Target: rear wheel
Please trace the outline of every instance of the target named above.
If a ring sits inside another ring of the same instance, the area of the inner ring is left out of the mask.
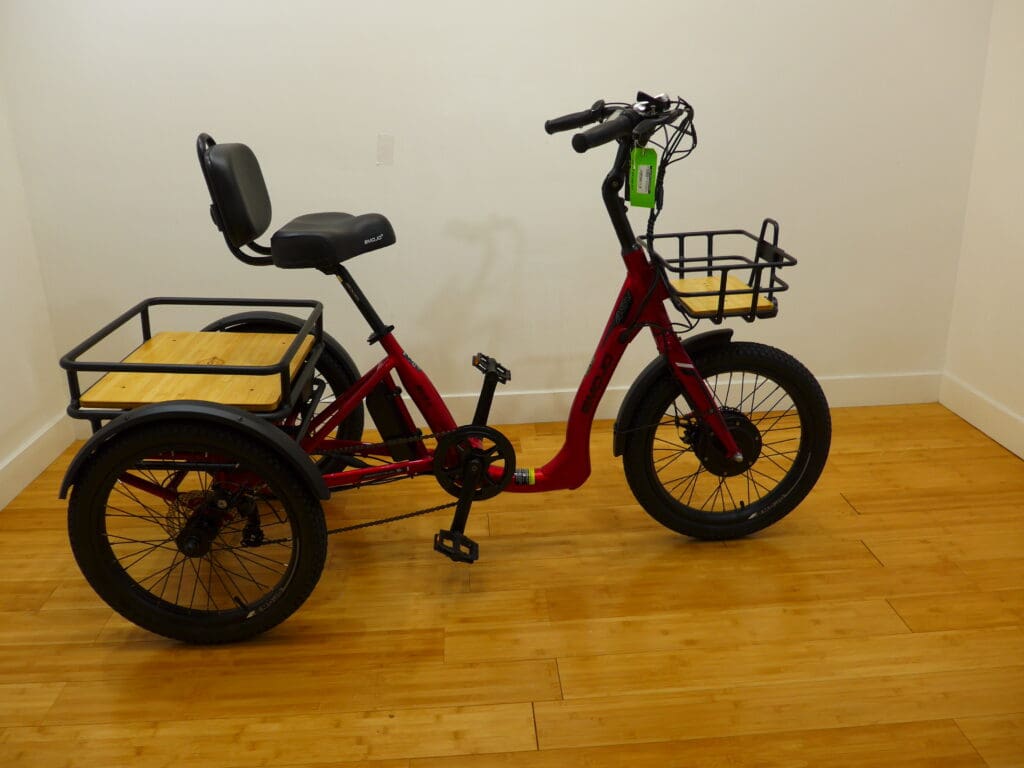
[[[326,528],[320,504],[297,475],[268,448],[234,430],[199,422],[183,422],[142,426],[103,445],[82,470],[69,502],[70,546],[85,577],[103,600],[128,620],[152,632],[189,643],[225,643],[257,635],[286,619],[305,601],[317,583],[326,558]]]
[[[825,464],[830,446],[831,424],[826,399],[813,375],[795,358],[775,348],[755,343],[731,343],[696,355],[693,361],[714,395],[730,431],[744,457],[742,462],[734,462],[685,398],[678,383],[667,366],[650,382],[625,437],[623,456],[626,477],[638,501],[653,518],[674,531],[702,539],[727,539],[745,536],[777,522],[799,504],[815,484]]]

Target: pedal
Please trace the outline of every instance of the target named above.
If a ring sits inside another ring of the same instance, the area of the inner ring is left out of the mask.
[[[492,358],[482,353],[476,353],[472,359],[472,363],[475,368],[485,375],[491,374],[495,375],[497,381],[502,384],[508,383],[511,379],[511,371]]]
[[[447,530],[441,530],[434,536],[434,550],[456,562],[473,563],[479,558],[479,545],[473,540],[461,533]]]

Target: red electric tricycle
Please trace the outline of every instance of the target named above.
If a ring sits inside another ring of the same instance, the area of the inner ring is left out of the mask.
[[[231,252],[246,264],[318,270],[338,280],[370,327],[369,343],[382,348],[384,359],[361,374],[342,345],[324,331],[321,305],[314,301],[153,297],[129,309],[62,358],[70,389],[69,414],[92,422],[93,435],[73,459],[60,490],[69,495],[69,536],[75,557],[88,582],[111,607],[142,628],[190,643],[221,643],[252,637],[287,619],[311,594],[326,561],[328,532],[321,504],[332,493],[431,474],[454,501],[368,524],[375,524],[454,507],[452,523],[434,537],[434,549],[457,562],[474,562],[480,549],[464,532],[472,504],[504,492],[529,493],[578,488],[590,475],[589,441],[595,410],[626,347],[646,329],[658,353],[632,384],[617,413],[613,447],[639,505],[662,525],[700,540],[743,537],[777,522],[798,505],[815,484],[827,460],[831,431],[828,405],[818,382],[796,358],[766,345],[735,341],[728,327],[685,336],[702,320],[773,318],[786,285],[780,273],[797,262],[779,246],[779,224],[766,219],[757,234],[735,229],[655,235],[666,169],[696,147],[692,107],[681,99],[639,93],[635,103],[604,103],[546,122],[548,134],[592,126],[572,136],[577,153],[613,142],[617,151],[601,191],[625,264],[626,277],[572,404],[562,449],[542,467],[518,467],[512,443],[487,421],[496,386],[510,381],[510,370],[483,353],[471,360],[484,376],[473,422],[458,425],[425,372],[410,357],[352,277],[346,262],[396,242],[390,222],[381,214],[314,213],[298,217],[273,233],[269,246],[256,242],[270,227],[271,205],[260,167],[248,146],[198,137],[199,161],[212,198],[211,213]],[[160,314],[181,307],[233,307],[233,313],[197,331],[158,330]],[[135,324],[140,328],[137,347],[115,363],[88,359],[101,342]],[[636,237],[626,213],[626,202],[650,207],[646,235]],[[366,412],[381,438],[362,439]]]

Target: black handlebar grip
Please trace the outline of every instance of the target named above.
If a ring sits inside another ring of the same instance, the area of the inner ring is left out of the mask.
[[[632,131],[634,122],[629,113],[621,112],[620,114],[604,123],[577,134],[572,137],[572,145],[575,151],[581,153],[627,135]]]
[[[544,123],[545,133],[552,134],[585,126],[597,120],[600,117],[591,110],[587,110],[581,112],[573,113],[548,120]]]
[[[545,131],[550,134],[582,127],[598,121],[607,115],[609,111],[605,104],[604,100],[598,100],[587,110],[551,119],[545,122]]]

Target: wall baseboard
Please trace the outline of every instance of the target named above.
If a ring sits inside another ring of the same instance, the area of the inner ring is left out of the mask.
[[[50,420],[6,457],[0,458],[0,510],[8,504],[34,479],[69,445],[73,442],[74,436],[71,421],[64,413],[62,408],[60,413]]]
[[[942,378],[939,402],[1018,456],[1024,459],[1024,415],[1017,414],[955,376],[947,373]]]
[[[831,407],[843,407],[893,405],[933,402],[938,401],[942,375],[940,371],[924,371],[890,374],[877,374],[830,376],[820,378],[820,382]]]
[[[895,374],[821,377],[820,381],[831,407],[905,404],[938,401],[942,375],[938,371]],[[503,391],[499,388],[494,398],[490,420],[493,424],[562,421],[567,418],[576,391],[568,389],[527,391]],[[478,397],[477,393],[445,395],[457,423],[468,423],[472,418]],[[600,419],[614,419],[629,386],[609,387],[597,410],[596,417]]]

